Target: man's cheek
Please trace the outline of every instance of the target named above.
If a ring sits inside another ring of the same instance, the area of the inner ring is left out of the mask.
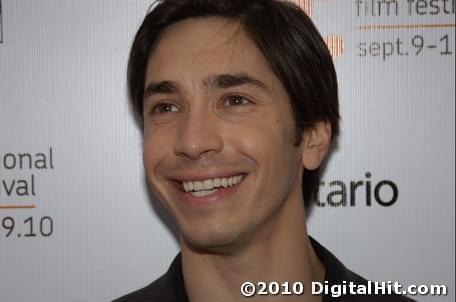
[[[256,136],[254,145],[256,149],[255,151],[259,156],[264,157],[276,157],[277,155],[281,155],[285,146],[285,142],[277,129],[265,129]]]
[[[156,148],[148,147],[144,147],[143,154],[143,162],[146,173],[150,181],[152,180],[151,178],[155,175],[158,170],[157,167],[159,161],[158,156],[159,156],[158,151]]]

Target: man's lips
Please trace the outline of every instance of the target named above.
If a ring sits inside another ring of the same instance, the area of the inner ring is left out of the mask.
[[[242,182],[247,175],[246,173],[236,172],[226,172],[224,173],[196,174],[186,176],[182,176],[176,179],[172,179],[171,181],[174,187],[186,195],[188,194],[194,197],[198,198],[205,197],[214,193],[218,191],[226,190],[231,188]]]
[[[219,203],[220,202],[226,200],[230,196],[236,192],[237,192],[246,176],[247,175],[238,175],[228,178],[232,181],[229,184],[227,179],[220,180],[220,186],[217,187],[217,179],[211,180],[206,180],[202,182],[199,181],[195,182],[187,182],[184,187],[184,191],[181,191],[182,200],[188,204],[193,205],[198,205],[211,204],[215,202]],[[194,188],[191,186],[197,185],[200,184],[199,187]]]
[[[218,172],[211,172],[207,173],[203,172],[198,172],[192,171],[188,173],[178,173],[180,174],[174,176],[170,176],[169,179],[179,182],[190,181],[203,181],[208,179],[221,178],[227,178],[238,175],[245,175],[248,173],[246,172],[240,171],[236,171],[232,170],[234,171]]]
[[[215,189],[232,187],[233,186],[240,182],[243,178],[242,174],[232,176],[228,177],[216,178],[212,178],[203,180],[191,181],[183,181],[182,183],[185,192],[190,192],[209,191]]]

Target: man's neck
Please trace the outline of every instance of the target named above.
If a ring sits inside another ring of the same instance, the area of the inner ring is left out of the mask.
[[[289,282],[290,288],[294,282],[303,282],[305,288],[304,295],[281,295],[271,296],[257,295],[249,298],[249,301],[307,301],[312,302],[321,301],[321,297],[311,296],[310,291],[312,281],[323,281],[325,273],[324,268],[313,249],[308,236],[305,224],[305,213],[302,203],[295,202],[284,205],[285,208],[280,210],[281,214],[271,220],[255,234],[249,235],[251,239],[225,253],[219,251],[215,252],[209,252],[196,251],[182,240],[182,262],[185,287],[190,302],[227,302],[246,301],[240,292],[241,283],[249,280],[255,284],[262,281],[267,283],[274,281],[280,283]]]

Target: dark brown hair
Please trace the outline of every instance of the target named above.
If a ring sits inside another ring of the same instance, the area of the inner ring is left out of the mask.
[[[135,111],[138,115],[140,121],[142,121],[144,89],[146,68],[149,57],[157,42],[160,34],[167,26],[189,18],[212,17],[221,17],[239,21],[243,28],[267,60],[271,69],[281,82],[288,94],[294,114],[294,118],[296,126],[296,146],[301,142],[303,131],[310,129],[319,121],[325,121],[331,123],[332,135],[332,140],[339,134],[338,90],[335,70],[331,56],[327,47],[321,36],[311,20],[299,7],[287,1],[271,0],[159,0],[152,8],[145,18],[136,35],[131,49],[128,67],[128,87],[131,100]],[[319,185],[319,169],[312,171],[305,170],[302,183],[305,206],[309,208]]]

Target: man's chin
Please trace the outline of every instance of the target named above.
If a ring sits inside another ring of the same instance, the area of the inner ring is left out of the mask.
[[[211,230],[207,231],[199,232],[197,234],[181,233],[181,239],[180,237],[181,245],[181,249],[187,249],[193,252],[203,254],[231,254],[239,250],[242,240],[240,235],[226,232],[218,232]]]

